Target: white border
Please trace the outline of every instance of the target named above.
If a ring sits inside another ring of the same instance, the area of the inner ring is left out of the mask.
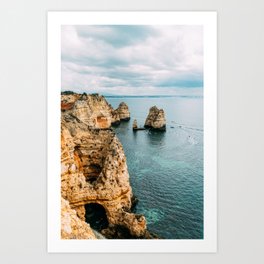
[[[48,12],[48,41],[47,45],[48,59],[48,171],[48,252],[167,252],[216,252],[217,248],[217,32],[217,16],[216,12],[169,12],[164,12]],[[149,25],[153,24],[160,25],[203,25],[204,33],[204,239],[198,240],[126,240],[60,240],[60,108],[61,74],[61,25],[76,25],[78,24],[105,25],[132,24]]]

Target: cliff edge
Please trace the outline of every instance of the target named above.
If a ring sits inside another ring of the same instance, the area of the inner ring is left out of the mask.
[[[124,119],[128,118],[128,107],[121,105],[118,111],[114,110],[104,97],[97,94],[88,95],[84,94],[62,94],[61,99],[61,185],[62,207],[62,224],[61,239],[81,239],[86,238],[95,239],[94,233],[92,228],[98,231],[108,238],[145,238],[149,236],[146,227],[146,220],[144,216],[135,214],[131,212],[133,195],[129,180],[129,175],[126,162],[126,159],[122,145],[111,128],[112,124]],[[79,225],[82,231],[78,232],[74,231]],[[65,225],[65,213],[68,224]],[[76,228],[70,228],[72,222]]]

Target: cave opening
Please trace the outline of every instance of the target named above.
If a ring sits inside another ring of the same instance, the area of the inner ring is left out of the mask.
[[[95,203],[85,204],[85,218],[86,222],[90,224],[91,228],[96,229],[94,230],[100,231],[108,227],[108,221],[107,217],[106,212],[103,206],[99,204]]]

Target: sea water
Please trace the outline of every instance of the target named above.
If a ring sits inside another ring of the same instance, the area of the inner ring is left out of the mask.
[[[124,102],[128,105],[131,116],[130,122],[122,122],[118,127],[114,128],[117,135],[123,146],[127,159],[128,170],[130,175],[130,180],[133,192],[139,199],[136,209],[136,213],[142,214],[146,217],[148,230],[162,238],[167,239],[203,239],[203,97],[184,97],[106,97],[107,101],[116,109],[120,102]],[[165,112],[167,128],[166,132],[156,132],[147,130],[132,132],[132,126],[133,120],[137,119],[138,127],[143,126],[150,107],[155,105],[159,108],[163,108]]]

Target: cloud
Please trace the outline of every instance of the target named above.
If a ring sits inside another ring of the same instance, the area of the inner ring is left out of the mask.
[[[150,36],[158,33],[150,27],[147,26],[119,25],[116,26],[96,26],[98,27],[90,26],[76,26],[75,28],[77,33],[79,37],[87,40],[92,39],[96,39],[97,41],[101,41],[106,43],[114,47],[118,48],[126,46],[131,45],[139,41],[143,41]]]
[[[180,91],[191,92],[190,88],[198,89],[202,90],[203,84],[203,35],[201,26],[124,26],[62,26],[61,43],[62,90],[72,90],[78,92],[98,92],[110,94],[176,94]]]

